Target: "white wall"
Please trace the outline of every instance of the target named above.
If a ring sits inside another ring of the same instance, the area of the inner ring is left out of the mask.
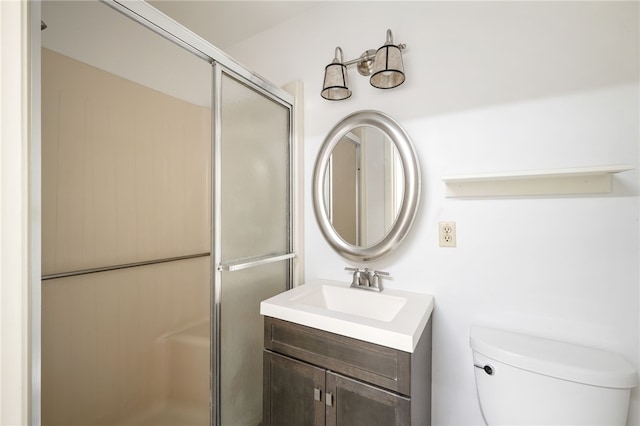
[[[476,397],[468,338],[469,325],[475,321],[496,322],[504,326],[620,352],[634,367],[639,368],[639,153],[639,41],[638,3],[561,2],[410,2],[329,2],[296,19],[228,49],[237,60],[277,83],[300,79],[305,83],[305,186],[309,190],[315,157],[329,128],[346,114],[359,109],[379,109],[397,118],[412,136],[421,164],[423,179],[422,205],[412,232],[398,252],[368,267],[389,271],[393,277],[386,286],[434,294],[433,423],[439,425],[479,425],[483,423]],[[465,199],[446,199],[440,176],[448,174],[586,166],[629,163],[637,169],[616,176],[612,195],[598,196]],[[350,68],[353,97],[345,102],[328,102],[319,97],[324,66],[331,61],[335,46],[341,45],[348,60],[382,44],[386,28],[393,29],[396,42],[408,43],[405,55],[406,83],[393,91],[378,91]],[[318,231],[308,190],[305,198],[306,280],[321,277],[349,281],[343,267],[349,263],[333,253]],[[437,222],[457,221],[458,248],[438,248]],[[634,390],[629,424],[640,424],[640,396]]]
[[[0,425],[27,425],[29,417],[28,399],[29,395],[29,330],[28,326],[29,280],[28,173],[28,107],[28,39],[26,30],[29,17],[27,2],[10,1],[0,3],[0,205]]]

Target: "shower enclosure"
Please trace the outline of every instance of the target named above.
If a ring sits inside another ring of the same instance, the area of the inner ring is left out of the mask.
[[[41,412],[32,416],[44,425],[260,425],[262,412],[262,354],[263,327],[258,302],[293,286],[296,266],[294,167],[293,97],[248,71],[221,52],[142,1],[71,2],[43,1],[42,18],[48,27],[42,33],[42,211]],[[38,406],[39,390],[35,385],[33,406]]]

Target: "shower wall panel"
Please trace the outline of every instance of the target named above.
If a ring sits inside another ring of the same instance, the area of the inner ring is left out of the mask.
[[[171,346],[171,334],[189,324],[208,319],[208,289],[209,265],[208,257],[190,260],[54,280],[43,285],[43,321],[42,400],[43,425],[117,425],[140,413],[160,409],[173,397],[171,358],[176,355]],[[209,363],[206,357],[200,369],[208,382]],[[208,404],[201,408],[208,414]],[[203,399],[208,400],[208,388]]]
[[[210,109],[188,103],[105,72],[51,51],[44,49],[42,58],[43,90],[42,154],[43,158],[43,213],[42,269],[45,274],[210,251],[210,204]]]
[[[43,275],[210,251],[210,111],[131,82],[50,51],[42,50],[43,158],[42,267]],[[142,410],[161,408],[175,392],[170,386],[176,380],[168,370],[172,355],[170,339],[173,332],[210,317],[210,259],[206,257],[115,271],[43,281],[42,408],[44,425],[112,425]],[[201,368],[208,382],[209,366],[207,358]],[[205,398],[204,417],[208,424],[208,391]]]

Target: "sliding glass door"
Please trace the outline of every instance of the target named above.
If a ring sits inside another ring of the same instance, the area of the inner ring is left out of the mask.
[[[214,189],[214,219],[217,223],[214,234],[214,248],[216,267],[214,275],[214,313],[219,331],[219,338],[214,340],[213,359],[219,373],[217,404],[219,411],[216,416],[222,425],[253,426],[260,424],[262,415],[262,367],[263,323],[259,311],[260,301],[286,290],[291,284],[291,184],[291,114],[290,107],[257,88],[248,86],[239,78],[218,65],[214,67],[214,92],[221,106],[214,115]]]
[[[211,65],[98,1],[65,2],[42,2],[42,18],[48,26],[42,33],[42,282],[42,425],[107,425],[210,424],[210,302],[211,110],[211,90]]]
[[[40,416],[37,391],[42,386],[42,425],[199,425],[258,426],[262,419],[262,347],[263,323],[259,311],[260,301],[292,287],[294,261],[292,214],[292,97],[257,77],[144,2],[111,0],[74,2],[50,0],[42,3],[42,17],[47,26],[42,35],[42,278],[35,284],[42,295],[42,321],[32,322],[42,333],[41,374],[34,372],[34,419]]]

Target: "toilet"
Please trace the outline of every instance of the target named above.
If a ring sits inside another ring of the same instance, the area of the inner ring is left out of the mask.
[[[633,367],[619,355],[613,353],[528,335],[479,326],[472,326],[470,332],[470,344],[472,350],[477,392],[483,415],[487,425],[626,425],[631,389],[638,385],[637,374]]]

